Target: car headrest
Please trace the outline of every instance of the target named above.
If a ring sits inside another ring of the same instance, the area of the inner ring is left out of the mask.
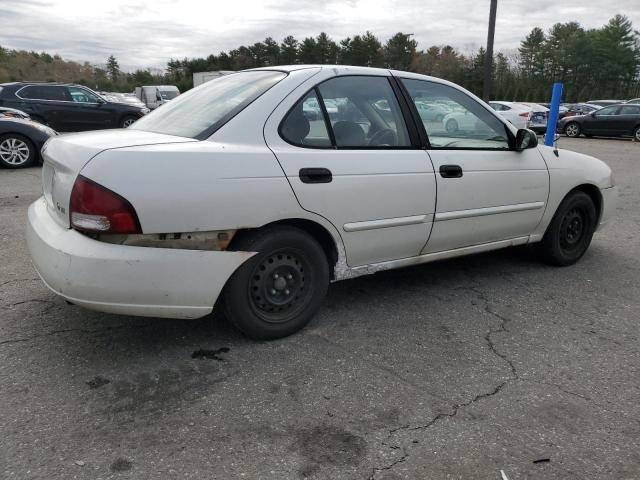
[[[365,134],[362,128],[357,123],[349,121],[339,121],[332,125],[337,146],[361,146],[366,145]]]
[[[290,113],[287,117],[282,127],[282,135],[288,140],[294,143],[302,144],[304,139],[306,138],[310,131],[310,122],[304,114],[302,107],[302,104],[298,104]]]

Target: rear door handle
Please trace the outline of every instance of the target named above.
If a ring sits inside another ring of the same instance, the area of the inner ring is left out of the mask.
[[[457,165],[440,165],[439,172],[442,178],[461,178],[463,175],[463,171],[461,166]]]
[[[332,182],[332,173],[329,169],[323,168],[303,168],[299,170],[299,176],[300,180],[304,183],[328,183]]]

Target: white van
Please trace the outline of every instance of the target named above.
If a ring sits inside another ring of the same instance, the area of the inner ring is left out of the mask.
[[[178,96],[180,93],[179,89],[173,85],[157,85],[155,86],[148,86],[136,87],[135,93],[136,97],[142,101],[148,108],[152,110],[169,101]]]

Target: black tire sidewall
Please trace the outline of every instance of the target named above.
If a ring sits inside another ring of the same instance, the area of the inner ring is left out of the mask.
[[[28,138],[22,135],[10,133],[11,134],[0,135],[0,143],[6,139],[13,138],[18,139],[22,141],[26,144],[29,149],[29,156],[28,160],[24,163],[20,165],[15,165],[9,164],[0,158],[0,164],[3,168],[14,169],[26,168],[31,166],[34,164],[37,157],[37,152],[35,147],[32,141]]]
[[[319,243],[305,232],[294,227],[280,226],[265,229],[248,236],[233,246],[233,250],[259,252],[238,268],[228,281],[223,293],[223,303],[226,316],[242,333],[251,338],[265,340],[280,338],[293,334],[305,326],[319,309],[327,292],[329,281],[329,266],[326,255]],[[270,255],[282,248],[288,249],[304,259],[311,269],[306,274],[311,276],[310,284],[313,291],[307,304],[288,321],[281,323],[271,323],[257,315],[249,295],[249,287],[255,268]]]
[[[561,266],[567,266],[576,263],[587,251],[596,228],[597,220],[597,212],[594,203],[589,195],[581,191],[576,191],[571,193],[563,200],[555,214],[543,238],[541,246],[546,260],[553,264]],[[589,223],[585,227],[585,232],[580,242],[580,248],[573,252],[567,252],[562,248],[560,240],[562,223],[565,217],[570,211],[577,207],[583,209],[586,214],[585,221]]]

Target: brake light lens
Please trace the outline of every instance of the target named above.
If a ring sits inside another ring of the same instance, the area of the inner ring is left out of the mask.
[[[527,118],[529,118],[530,112],[523,112],[519,114],[519,116]]]
[[[103,186],[79,174],[73,186],[70,201],[70,215],[71,225],[74,229],[87,232],[114,234],[131,234],[142,233],[137,215],[132,205],[124,198]]]

